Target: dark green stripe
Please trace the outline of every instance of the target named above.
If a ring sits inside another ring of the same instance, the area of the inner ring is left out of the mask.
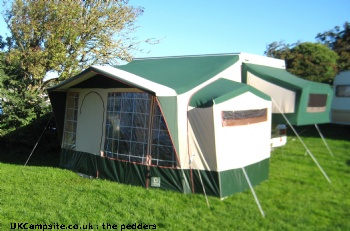
[[[200,170],[187,170],[155,167],[153,166],[149,168],[149,180],[152,177],[159,177],[161,182],[159,189],[170,190],[186,193],[191,193],[192,187],[190,181],[192,175],[194,184],[193,185],[194,193],[204,193],[203,186],[206,194],[222,198],[248,189],[248,184],[243,174],[242,169],[234,169],[221,172]],[[61,167],[91,176],[114,181],[121,183],[146,187],[147,172],[148,170],[146,165],[132,163],[105,158],[91,154],[72,150],[62,149],[60,164]],[[269,158],[245,167],[247,173],[253,186],[267,179],[268,179],[269,163]],[[149,187],[151,187],[151,182],[149,181]]]

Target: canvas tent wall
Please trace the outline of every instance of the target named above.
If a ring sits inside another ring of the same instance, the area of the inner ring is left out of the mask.
[[[61,166],[79,172],[128,184],[141,185],[146,187],[152,185],[152,176],[155,181],[153,185],[186,193],[191,192],[203,192],[199,178],[203,179],[206,192],[219,197],[223,197],[248,188],[242,173],[234,168],[244,166],[255,185],[268,177],[269,142],[260,144],[265,147],[260,150],[253,150],[250,144],[233,151],[236,159],[227,159],[223,162],[235,162],[232,166],[228,165],[224,168],[203,167],[212,162],[206,159],[209,154],[192,149],[188,145],[200,142],[191,140],[196,138],[198,125],[194,126],[194,120],[188,121],[189,117],[200,107],[188,105],[193,96],[198,96],[204,87],[215,88],[225,85],[232,86],[232,92],[219,91],[209,99],[213,102],[218,98],[220,103],[206,109],[216,113],[209,121],[197,120],[203,122],[202,126],[214,126],[214,136],[218,135],[232,144],[246,143],[252,140],[252,127],[262,125],[261,134],[269,141],[270,130],[265,129],[270,122],[270,100],[254,89],[241,84],[219,80],[220,76],[237,75],[235,63],[239,60],[239,55],[214,55],[212,56],[177,57],[134,61],[124,66],[112,67],[92,67],[50,89],[49,93],[62,141]],[[253,124],[219,128],[222,124],[221,110],[233,111],[241,107],[241,111],[266,109],[266,120]],[[227,140],[230,132],[237,131],[251,133],[237,140]],[[216,148],[214,153],[210,154],[222,157],[225,150]],[[234,182],[227,186],[231,176],[234,176]],[[241,153],[244,161],[236,162]],[[196,112],[206,118],[210,114]],[[249,103],[242,103],[243,99],[249,99]],[[233,108],[233,102],[241,102]],[[217,125],[209,125],[213,123],[220,123]],[[156,183],[160,179],[160,184]]]
[[[188,116],[189,120],[189,151],[191,158],[192,167],[196,169],[205,170],[204,176],[218,177],[218,180],[214,181],[219,183],[212,186],[223,197],[248,188],[248,184],[244,179],[242,168],[246,166],[249,170],[249,177],[254,185],[268,178],[268,172],[270,152],[271,116],[271,102],[270,97],[247,85],[235,82],[225,79],[219,79],[196,92],[190,100]]]
[[[333,83],[334,93],[334,98],[332,104],[332,111],[331,115],[332,119],[332,123],[349,124],[350,124],[350,70],[346,71],[344,71],[339,73],[335,78]]]
[[[318,83],[305,80],[291,74],[282,68],[277,68],[261,65],[242,63],[242,82],[246,83],[260,90],[270,96],[274,102],[272,111],[273,113],[273,123],[285,123],[285,119],[281,116],[281,112],[286,116],[292,125],[302,125],[328,123],[330,122],[330,111],[332,99],[332,88],[327,84]]]

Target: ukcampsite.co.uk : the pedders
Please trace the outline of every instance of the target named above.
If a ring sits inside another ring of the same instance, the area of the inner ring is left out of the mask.
[[[68,225],[56,223],[50,224],[36,224],[26,223],[22,222],[24,223],[11,223],[10,225],[10,229],[13,230],[43,230],[41,231],[50,230],[89,230],[94,229],[99,230],[97,229],[106,230],[118,230],[119,226],[121,231],[124,230],[145,230],[156,229],[156,224],[148,224],[142,223],[136,224],[138,223],[130,224],[123,224],[117,225],[119,224],[102,223],[102,225],[93,225],[89,223],[90,224],[82,225],[75,224],[73,225]]]

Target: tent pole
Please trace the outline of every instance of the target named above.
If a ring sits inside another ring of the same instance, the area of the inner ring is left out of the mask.
[[[316,128],[319,133],[319,134],[328,150],[332,157],[334,157],[334,156],[327,142],[326,141],[326,140],[320,130],[317,124],[314,124]]]
[[[148,127],[148,142],[147,146],[146,163],[147,167],[146,174],[146,186],[147,190],[149,188],[150,174],[150,166],[152,163],[152,141],[152,137],[153,135],[152,130],[155,108],[155,97],[153,96],[151,96],[150,115]]]
[[[53,117],[53,115],[52,115],[46,125],[38,140],[30,154],[27,160],[24,165],[25,166],[26,166],[33,153],[37,146],[43,135],[46,130],[46,129],[50,122]]]
[[[277,107],[281,114],[284,118],[295,134],[306,150],[306,152],[310,155],[312,159],[316,164],[322,173],[329,183],[331,183],[331,181],[329,177],[328,177],[326,173],[322,168],[316,159],[306,145],[302,140],[293,126],[288,119],[281,110],[272,98],[273,104]]]
[[[259,209],[262,216],[262,217],[266,217],[265,216],[264,212],[257,197],[251,183],[247,174],[244,167],[242,167],[242,170],[247,181],[250,188],[250,190],[251,190],[257,205]]]
[[[331,183],[331,181],[327,174],[326,173],[318,162],[314,156],[308,148],[301,138],[298,134],[294,127],[290,124],[289,120],[286,118],[284,114],[282,114],[285,118],[287,121],[289,125],[292,129],[293,131],[296,135],[306,150],[306,151],[310,156],[317,166],[329,183]]]
[[[190,159],[190,165],[191,169],[193,169],[192,166],[196,168],[199,176],[202,187],[206,200],[208,208],[210,208],[210,206],[207,195],[205,189],[204,185],[200,172],[198,168],[194,163],[193,159],[195,155],[193,155]]]
[[[205,189],[201,176],[199,169],[197,167],[198,174],[202,185],[203,191],[205,195],[206,200],[208,208],[210,208],[210,206],[207,195]]]

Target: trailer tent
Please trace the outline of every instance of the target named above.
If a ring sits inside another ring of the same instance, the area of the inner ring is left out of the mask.
[[[305,80],[293,75],[282,68],[271,67],[267,66],[248,63],[242,63],[242,82],[250,85],[258,89],[271,97],[273,101],[273,106],[272,110],[274,123],[285,123],[285,119],[280,115],[283,113],[292,125],[302,125],[326,123],[330,123],[330,113],[333,93],[331,87],[327,84],[318,83]]]
[[[226,76],[241,77],[234,70],[239,59],[239,55],[212,55],[208,56],[177,57],[140,60],[134,61],[126,65],[114,67],[106,66],[94,66],[48,90],[62,142],[60,165],[65,168],[92,176],[112,180],[123,183],[148,187],[158,187],[188,193],[205,193],[222,198],[249,188],[241,168],[246,170],[253,186],[267,179],[270,153],[271,115],[271,102],[269,97],[250,86],[222,78]]]

